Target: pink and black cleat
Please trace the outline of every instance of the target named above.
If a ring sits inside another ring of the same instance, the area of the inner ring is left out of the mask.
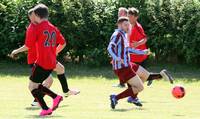
[[[53,111],[57,109],[60,103],[63,99],[63,97],[59,95],[56,95],[58,96],[54,99],[53,100],[53,105],[52,109]]]
[[[52,113],[52,109],[47,109],[49,110],[43,110],[40,112],[40,116],[45,116],[53,114]]]

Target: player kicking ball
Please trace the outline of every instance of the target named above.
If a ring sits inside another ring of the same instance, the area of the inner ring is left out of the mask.
[[[146,73],[143,73],[143,71],[147,71],[143,68],[138,66],[139,65],[131,64],[130,61],[130,53],[141,54],[149,54],[149,51],[147,50],[137,50],[133,49],[128,46],[128,42],[126,36],[126,34],[129,30],[129,21],[127,17],[120,17],[118,20],[117,25],[118,23],[118,29],[116,29],[112,36],[108,47],[108,51],[109,53],[112,57],[113,61],[112,65],[115,73],[121,81],[121,82],[126,83],[128,84],[128,88],[124,91],[120,93],[117,95],[110,95],[111,107],[113,109],[114,109],[118,102],[118,100],[131,96],[134,99],[136,99],[139,92],[141,92],[144,88],[143,84],[143,80],[140,77],[145,78],[147,77]],[[135,71],[137,67],[141,74],[141,75],[139,78]],[[138,102],[135,104],[141,106],[143,105],[139,102]],[[148,79],[150,76],[149,74],[149,76]]]
[[[30,48],[27,47],[26,44],[28,44],[30,38],[31,40],[33,33],[34,28],[38,24],[34,23],[34,18],[32,12],[33,14],[33,9],[30,9],[28,12],[28,16],[31,23],[30,24],[27,29],[26,34],[26,36],[25,45],[17,49],[13,50],[11,54],[10,55],[11,58],[16,58],[16,56],[18,53],[28,51],[27,59],[28,63],[30,66],[32,68],[37,56],[36,51],[36,46],[33,46]],[[76,90],[70,90],[68,87],[67,79],[66,78],[64,74],[65,74],[65,69],[63,65],[59,62],[57,62],[56,67],[54,70],[57,74],[57,76],[59,80],[62,87],[63,92],[65,97],[67,97],[71,95],[76,95],[80,93],[80,91]],[[40,83],[44,86],[48,88],[50,88],[53,82],[52,76],[50,75],[45,81],[41,82]],[[66,46],[64,45],[63,45],[59,47],[58,46],[56,55],[57,54]],[[35,106],[39,106],[39,105],[36,99],[32,102],[32,104],[30,105]],[[46,95],[44,94],[41,96],[43,97]]]

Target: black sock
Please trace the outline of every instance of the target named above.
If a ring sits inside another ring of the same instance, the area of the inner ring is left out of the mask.
[[[45,94],[43,93],[41,93],[42,98],[44,98]],[[38,102],[35,98],[34,101],[34,102]]]
[[[67,80],[65,76],[65,74],[61,74],[57,75],[58,78],[62,87],[63,92],[66,93],[69,91]]]
[[[151,73],[148,78],[147,80],[151,80],[160,79],[163,77],[159,74],[161,73]]]
[[[39,89],[35,89],[31,91],[31,92],[33,96],[37,101],[40,105],[42,109],[47,110],[49,109],[47,105],[46,104],[46,103],[43,98],[42,95],[42,91]]]
[[[56,94],[52,91],[46,87],[44,87],[44,86],[40,84],[39,87],[40,91],[41,89],[43,93],[53,98],[54,100],[57,96],[57,94]]]

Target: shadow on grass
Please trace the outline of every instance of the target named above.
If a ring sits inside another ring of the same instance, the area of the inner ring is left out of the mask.
[[[26,107],[25,110],[33,111],[36,110],[40,110],[42,108],[38,107]]]
[[[145,110],[145,108],[139,107],[131,107],[133,108],[123,109],[115,109],[110,111],[119,112],[125,112],[135,110]]]
[[[37,119],[46,118],[53,118],[51,119],[60,118],[64,116],[56,115],[50,115],[43,117],[42,117],[38,115],[27,115],[29,116],[25,116],[25,118],[29,118],[34,119],[39,118]]]
[[[186,115],[181,114],[174,114],[173,116],[178,117],[182,117]]]
[[[32,107],[26,107],[25,110],[33,111],[34,110],[40,110],[42,108],[38,107],[36,107],[30,106]],[[70,106],[68,105],[63,105],[59,106],[59,108],[62,108]]]
[[[67,77],[72,78],[77,78],[78,79],[82,77],[91,77],[95,79],[101,77],[101,78],[110,79],[117,79],[117,78],[114,74],[110,65],[109,66],[101,67],[89,67],[84,65],[72,64],[68,63],[70,64],[65,64],[65,68]],[[163,69],[167,69],[172,75],[175,79],[180,79],[186,82],[191,82],[200,81],[200,69],[199,67],[184,65],[170,65],[172,64],[165,65],[161,64],[158,64],[154,65],[150,65],[146,67],[148,67],[147,70],[151,72],[159,72]],[[29,66],[24,63],[10,62],[5,62],[0,62],[0,76],[29,76],[30,72],[30,70]],[[55,77],[55,73],[53,73],[54,75]]]

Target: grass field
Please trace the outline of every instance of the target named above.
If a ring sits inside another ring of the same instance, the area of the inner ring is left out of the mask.
[[[127,103],[125,99],[120,101],[115,110],[110,110],[110,104],[108,96],[112,93],[119,92],[123,90],[119,88],[113,88],[112,85],[118,82],[117,81],[112,72],[110,67],[98,68],[91,68],[82,66],[72,65],[67,65],[66,68],[67,73],[69,76],[69,83],[71,88],[77,88],[81,90],[80,95],[76,96],[72,96],[64,99],[59,108],[54,112],[52,116],[46,118],[59,119],[199,119],[200,111],[199,112],[200,105],[199,101],[200,97],[200,86],[200,81],[198,81],[200,77],[200,69],[196,68],[186,68],[189,66],[172,66],[168,65],[167,67],[173,74],[177,80],[175,84],[183,84],[186,89],[186,96],[182,99],[178,100],[172,97],[171,92],[170,92],[173,85],[171,85],[166,81],[160,81],[154,82],[153,86],[149,87],[145,87],[145,89],[139,96],[142,101],[144,106],[141,108],[137,108],[133,105]],[[24,65],[1,62],[0,65],[0,96],[1,94],[0,103],[1,101],[0,110],[0,119],[21,119],[25,118],[30,119],[41,118],[38,116],[40,109],[36,108],[31,108],[30,104],[32,101],[32,97],[29,92],[27,87],[28,83],[28,67]],[[57,92],[62,94],[61,88],[58,81],[54,75],[54,83],[52,89]],[[156,71],[160,70],[164,66],[161,65],[153,67],[149,67],[152,71]],[[51,99],[47,97],[46,98],[48,101],[48,105],[51,105]]]

